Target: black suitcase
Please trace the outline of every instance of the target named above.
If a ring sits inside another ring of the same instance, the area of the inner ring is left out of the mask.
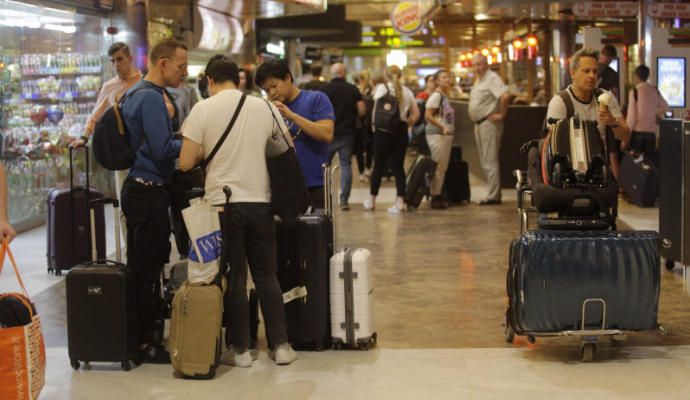
[[[406,177],[406,188],[405,201],[408,207],[417,208],[421,203],[424,197],[430,195],[430,184],[436,169],[437,163],[427,156],[419,155],[410,168]]]
[[[660,262],[658,250],[659,238],[657,232],[637,231],[589,231],[585,232],[543,231],[527,231],[512,242],[509,257],[510,264],[507,279],[509,302],[507,321],[517,334],[555,333],[570,330],[580,330],[582,326],[583,303],[591,298],[586,307],[585,329],[602,329],[602,312],[605,303],[606,317],[603,329],[614,329],[630,331],[651,329],[657,327],[657,321],[660,285]]]
[[[73,182],[74,169],[73,156],[74,149],[70,147],[70,189],[54,189],[49,192],[47,199],[47,259],[48,271],[60,276],[62,271],[87,261],[91,260],[91,239],[89,217],[89,200],[103,197],[102,193],[90,187],[89,180],[89,156],[88,149],[84,147],[86,171],[86,187],[76,187]],[[105,223],[103,206],[99,204],[95,208],[96,216],[95,226],[96,234],[96,244],[99,259],[105,258]]]
[[[443,192],[447,200],[451,203],[469,202],[471,196],[469,180],[468,163],[462,160],[462,150],[460,146],[453,146],[451,152],[450,158],[444,181]]]
[[[96,206],[108,203],[114,206],[115,215],[116,261],[100,259],[71,269],[66,278],[68,352],[72,368],[79,369],[80,361],[89,362],[120,362],[122,369],[126,371],[130,369],[130,361],[139,362],[137,352],[137,323],[136,294],[134,276],[125,265],[121,263],[118,201],[114,199],[101,199],[91,201]]]
[[[642,155],[636,155],[633,153],[626,153],[621,161],[619,173],[619,184],[627,195],[632,203],[641,207],[653,207],[659,194],[659,175],[657,167],[645,157]]]
[[[304,286],[307,292],[306,296],[292,299],[285,304],[285,310],[289,341],[295,349],[320,351],[330,346],[329,264],[333,251],[333,231],[331,218],[322,209],[315,212],[299,216],[295,224],[287,224],[278,221],[276,232],[277,244],[277,273],[279,282],[285,298],[297,288]]]

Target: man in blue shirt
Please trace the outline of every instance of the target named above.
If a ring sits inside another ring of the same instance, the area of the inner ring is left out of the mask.
[[[329,150],[329,143],[333,142],[335,113],[329,99],[324,93],[302,90],[295,86],[293,77],[285,60],[270,60],[260,65],[257,70],[255,82],[267,92],[269,97],[282,115],[294,140],[297,156],[304,175],[306,185],[308,189],[312,205],[317,208],[324,208],[323,175],[322,164],[328,162]]]
[[[164,101],[165,86],[177,87],[187,75],[187,47],[177,39],[164,39],[151,50],[149,72],[141,81],[128,90],[122,109],[122,113],[130,143],[139,146],[134,162],[121,190],[122,208],[127,220],[127,266],[134,272],[136,281],[140,358],[143,363],[170,363],[170,357],[161,344],[155,344],[152,335],[155,316],[154,288],[171,250],[168,210],[171,202],[165,184],[170,183],[175,167],[175,160],[179,157],[181,142],[174,139],[171,116]]]

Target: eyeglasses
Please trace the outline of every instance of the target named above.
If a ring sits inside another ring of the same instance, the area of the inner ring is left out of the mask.
[[[184,72],[187,70],[188,66],[187,64],[183,64],[181,65],[177,63],[170,58],[164,57],[169,60],[177,67],[180,72]]]

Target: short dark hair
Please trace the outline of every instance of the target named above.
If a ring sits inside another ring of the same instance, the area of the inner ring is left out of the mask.
[[[435,74],[428,74],[430,75],[426,75],[424,79],[425,83],[428,83],[430,79],[431,80],[435,80]]]
[[[639,66],[635,68],[634,72],[637,77],[642,81],[647,81],[649,77],[650,73],[650,68],[645,65],[639,65]]]
[[[130,56],[130,51],[129,47],[126,43],[122,42],[116,42],[110,46],[107,53],[109,57],[113,55],[115,53],[121,50],[128,56]]]
[[[248,90],[252,90],[254,86],[253,78],[252,74],[250,70],[244,68],[240,68],[238,72],[243,72],[245,75],[245,82],[246,80],[245,89]]]
[[[315,63],[310,66],[310,71],[313,77],[314,76],[320,76],[322,73],[322,65],[319,63]]]
[[[262,87],[264,82],[270,78],[274,78],[284,80],[288,77],[290,77],[291,82],[294,83],[294,79],[291,73],[287,63],[285,60],[270,60],[263,63],[257,68],[255,82],[258,86]]]
[[[617,56],[617,52],[614,46],[610,44],[607,44],[602,48],[601,53],[607,56],[612,58],[616,58]]]
[[[438,80],[441,74],[444,73],[449,73],[448,70],[442,69],[440,69],[433,75],[434,79],[434,80]]]
[[[162,58],[170,58],[174,56],[177,49],[187,50],[186,45],[178,39],[170,38],[164,38],[157,44],[153,47],[150,53],[149,58],[152,63],[155,63]]]
[[[218,54],[210,58],[205,69],[205,75],[212,79],[216,83],[223,83],[231,81],[237,86],[239,83],[239,72],[238,65],[223,55]]]

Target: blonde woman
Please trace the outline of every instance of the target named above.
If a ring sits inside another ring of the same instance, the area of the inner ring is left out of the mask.
[[[397,214],[404,210],[405,182],[405,175],[403,167],[404,157],[408,143],[408,127],[413,126],[419,117],[419,111],[412,91],[401,84],[402,71],[396,66],[388,66],[385,72],[386,82],[376,86],[373,97],[375,102],[372,119],[374,123],[374,165],[370,185],[370,199],[366,200],[363,205],[366,210],[374,210],[385,166],[390,157],[396,183],[396,190],[397,196],[394,205],[388,209],[389,213]],[[398,108],[398,115],[391,118],[377,118],[376,112],[380,105],[382,110],[393,100],[392,95]]]
[[[449,100],[451,93],[451,77],[447,70],[439,70],[433,77],[436,89],[427,99],[425,109],[426,131],[426,137],[431,153],[432,159],[438,164],[431,185],[431,207],[435,209],[444,209],[448,207],[447,202],[443,197],[441,193],[448,164],[454,136],[454,110]]]

